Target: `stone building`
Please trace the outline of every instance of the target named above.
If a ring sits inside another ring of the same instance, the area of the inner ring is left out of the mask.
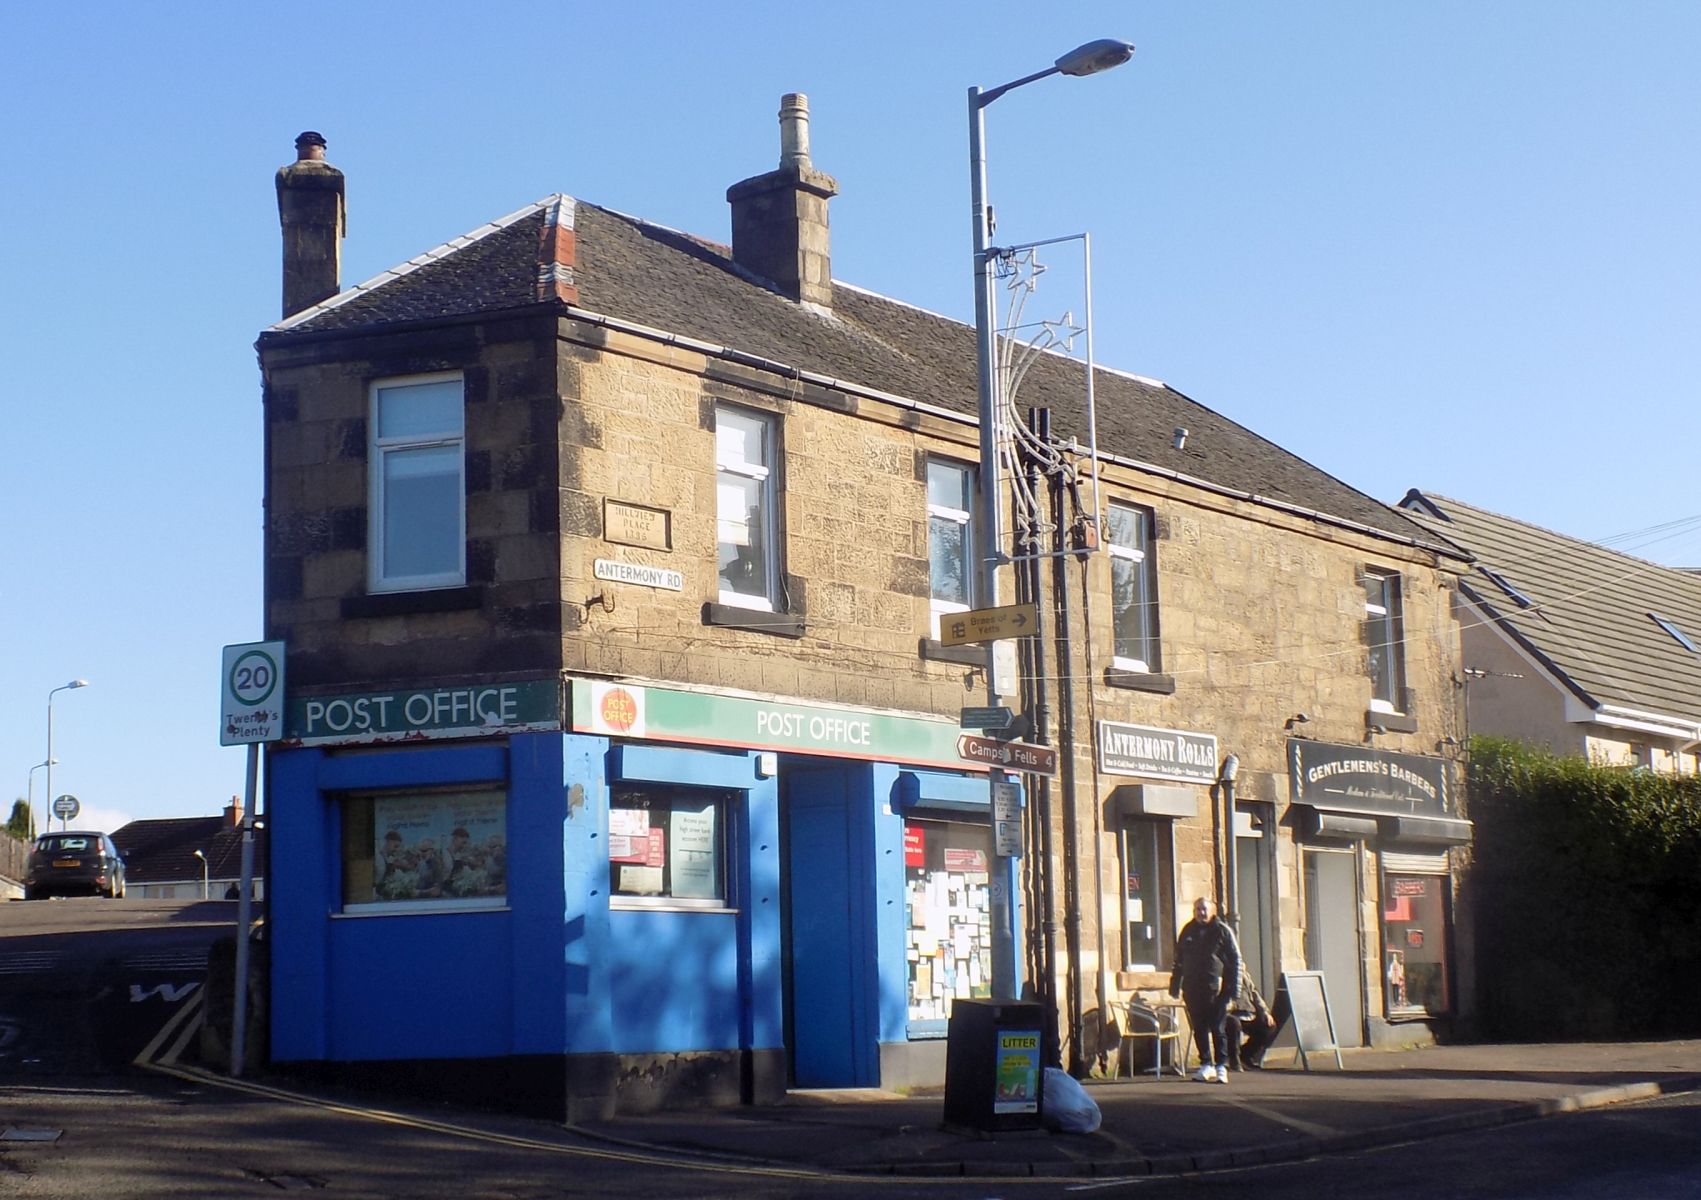
[[[286,318],[260,335],[266,431],[266,626],[288,649],[287,741],[268,754],[273,1061],[283,1068],[396,1081],[566,1116],[689,1101],[771,1098],[790,1086],[891,1086],[939,1081],[951,1003],[991,995],[1004,883],[1014,881],[1014,972],[1054,1015],[1053,1047],[1078,1070],[1102,1060],[1120,1004],[1163,987],[1179,916],[1198,893],[1232,904],[1252,968],[1268,991],[1284,970],[1323,969],[1343,1043],[1454,1013],[1448,849],[1469,838],[1455,798],[1460,666],[1450,595],[1464,558],[1442,538],[1162,383],[1102,369],[1096,374],[1098,457],[1087,452],[1081,363],[1040,354],[1019,393],[1036,424],[1032,550],[1006,543],[1003,594],[1035,603],[1043,630],[1010,655],[956,642],[950,622],[975,607],[977,443],[973,330],[832,279],[826,210],[838,183],[811,165],[803,98],[786,98],[780,167],[732,186],[730,248],[555,194],[346,290],[337,278],[345,185],[313,133],[278,176]],[[1023,777],[1025,855],[1013,870],[994,840],[986,764],[960,752],[961,709],[986,703],[989,670],[1025,741],[1057,750],[1056,775]]]

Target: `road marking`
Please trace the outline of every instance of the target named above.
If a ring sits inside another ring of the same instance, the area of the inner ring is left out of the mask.
[[[169,1058],[161,1061],[173,1063],[191,1034],[200,1028],[204,993],[197,985],[189,985],[197,989],[188,1001],[176,1011],[155,1036],[133,1060],[133,1065],[148,1068],[155,1066],[154,1057],[164,1042],[181,1026],[185,1027],[185,1033],[173,1047]]]
[[[53,968],[61,962],[63,955],[57,951],[28,952],[10,953],[0,963],[0,974],[23,974],[44,972]]]
[[[1280,1124],[1314,1136],[1331,1136],[1342,1132],[1338,1127],[1309,1122],[1280,1111],[1245,1101],[1232,1096],[1222,1096],[1223,1099],[1241,1109]]]
[[[195,970],[204,969],[207,964],[207,951],[190,951],[162,952],[133,956],[123,960],[122,967],[135,969],[186,969]]]
[[[145,990],[142,984],[130,984],[130,1002],[135,1003],[143,1002],[154,996],[159,996],[169,1003],[175,1003],[199,986],[199,982],[191,982],[181,985],[166,983],[159,984]]]

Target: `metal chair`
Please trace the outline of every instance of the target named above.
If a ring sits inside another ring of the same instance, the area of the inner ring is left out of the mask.
[[[1113,1078],[1120,1078],[1122,1058],[1131,1050],[1130,1044],[1148,1039],[1153,1042],[1153,1077],[1160,1078],[1164,1068],[1164,1042],[1176,1044],[1171,1053],[1171,1065],[1184,1072],[1185,1066],[1179,1062],[1178,1052],[1185,1053],[1181,1040],[1181,1033],[1172,1011],[1154,1008],[1136,999],[1112,1006],[1120,1016],[1120,1042],[1117,1049],[1117,1063]],[[1129,1054],[1129,1076],[1134,1074],[1132,1058]]]

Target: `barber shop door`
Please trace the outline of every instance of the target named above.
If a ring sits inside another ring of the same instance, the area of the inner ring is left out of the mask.
[[[1359,923],[1359,894],[1356,849],[1330,850],[1306,848],[1304,855],[1307,967],[1324,973],[1325,987],[1338,1041],[1341,1046],[1363,1046],[1364,1013]]]

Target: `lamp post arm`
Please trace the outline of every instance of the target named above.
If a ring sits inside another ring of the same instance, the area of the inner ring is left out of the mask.
[[[1008,92],[1032,82],[1060,73],[1061,68],[1055,65],[988,90],[972,89],[973,93],[978,96],[978,106],[983,108]]]

